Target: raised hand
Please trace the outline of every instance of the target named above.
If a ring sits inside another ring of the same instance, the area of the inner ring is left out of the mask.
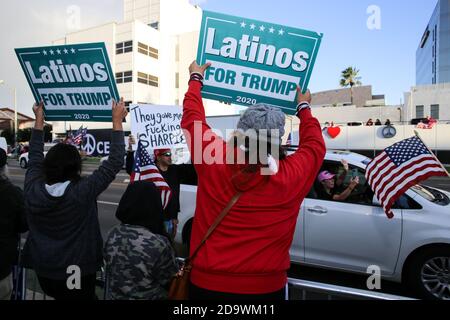
[[[115,102],[113,99],[112,108],[112,112],[113,130],[119,131],[123,131],[123,127],[122,125],[123,119],[127,116],[128,112],[127,112],[123,98],[121,98],[119,102]]]
[[[44,104],[41,100],[39,104],[35,103],[32,108],[36,118],[35,122],[35,126],[34,128],[38,130],[43,130],[44,124]]]
[[[196,61],[193,61],[189,67],[189,71],[191,75],[193,73],[197,73],[203,76],[204,78],[204,74],[207,69],[211,66],[211,63],[207,63],[201,66],[198,65]]]
[[[341,162],[343,166],[345,171],[349,171],[349,165],[347,161],[343,159],[342,158]]]
[[[302,92],[302,90],[300,86],[297,86],[297,96],[296,100],[297,104],[300,104],[302,102],[306,102],[310,104],[311,104],[312,97],[311,96],[310,90],[308,89],[304,95]]]

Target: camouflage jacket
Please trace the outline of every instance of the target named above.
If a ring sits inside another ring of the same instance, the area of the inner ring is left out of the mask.
[[[178,271],[178,264],[172,247],[168,239],[160,235],[155,235],[148,230],[142,227],[121,224],[113,228],[109,233],[104,250],[104,257],[106,264],[107,286],[107,298],[115,300],[158,300],[167,299],[168,289],[172,276]]]

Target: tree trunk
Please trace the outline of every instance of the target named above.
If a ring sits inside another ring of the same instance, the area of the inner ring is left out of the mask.
[[[351,105],[355,104],[353,102],[353,86],[350,87],[351,95]]]

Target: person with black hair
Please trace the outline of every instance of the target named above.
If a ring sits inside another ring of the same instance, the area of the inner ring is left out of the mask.
[[[116,215],[121,224],[114,227],[109,233],[104,250],[108,288],[107,298],[113,300],[160,300],[167,299],[169,282],[178,270],[178,265],[169,235],[165,230],[160,192],[152,182],[140,181],[129,185],[120,202]]]
[[[88,177],[81,177],[81,158],[77,149],[71,145],[59,144],[50,149],[44,159],[43,150],[44,146],[43,135],[44,117],[43,102],[33,107],[36,119],[30,143],[29,165],[25,178],[25,202],[27,210],[27,219],[30,231],[24,248],[23,257],[24,266],[35,270],[44,293],[58,300],[96,300],[95,291],[96,272],[103,264],[102,248],[103,244],[98,220],[97,197],[109,186],[123,166],[125,150],[122,122],[127,113],[123,99],[119,103],[113,102],[112,109],[113,128],[109,159]],[[71,275],[74,288],[67,288]]]
[[[28,228],[27,229],[23,194],[22,190],[12,184],[7,175],[7,158],[6,151],[0,147],[0,202],[2,206],[0,213],[0,300],[9,300],[13,289],[12,278],[12,267],[17,263],[18,255],[18,246],[20,238],[20,233],[26,232]]]
[[[172,159],[172,153],[171,149],[166,148],[164,149],[157,149],[153,151],[154,160],[155,164],[163,178],[169,186],[172,192],[171,198],[167,206],[164,210],[164,220],[166,228],[171,238],[174,239],[177,233],[178,219],[178,215],[180,211],[180,185],[186,183],[196,185],[197,181],[196,173],[193,164],[173,164]],[[135,153],[132,147],[136,142],[133,136],[131,134],[128,141],[128,147],[126,161],[126,172],[131,175],[134,167]]]

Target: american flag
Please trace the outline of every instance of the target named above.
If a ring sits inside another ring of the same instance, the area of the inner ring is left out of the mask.
[[[132,183],[136,181],[148,181],[153,182],[160,192],[162,204],[164,210],[166,208],[170,200],[172,193],[170,188],[154,163],[152,159],[147,151],[143,145],[141,141],[139,141],[137,150],[135,155],[134,166],[130,181]]]
[[[87,128],[80,127],[73,138],[72,139],[72,143],[76,145],[80,145],[83,141],[83,140],[87,133]]]
[[[391,209],[396,200],[402,196],[409,188],[432,176],[447,176],[447,172],[443,168],[441,164],[429,150],[419,137],[413,137],[395,144],[385,150],[368,164],[366,171],[366,179],[383,207],[385,212],[390,220],[394,217]]]

